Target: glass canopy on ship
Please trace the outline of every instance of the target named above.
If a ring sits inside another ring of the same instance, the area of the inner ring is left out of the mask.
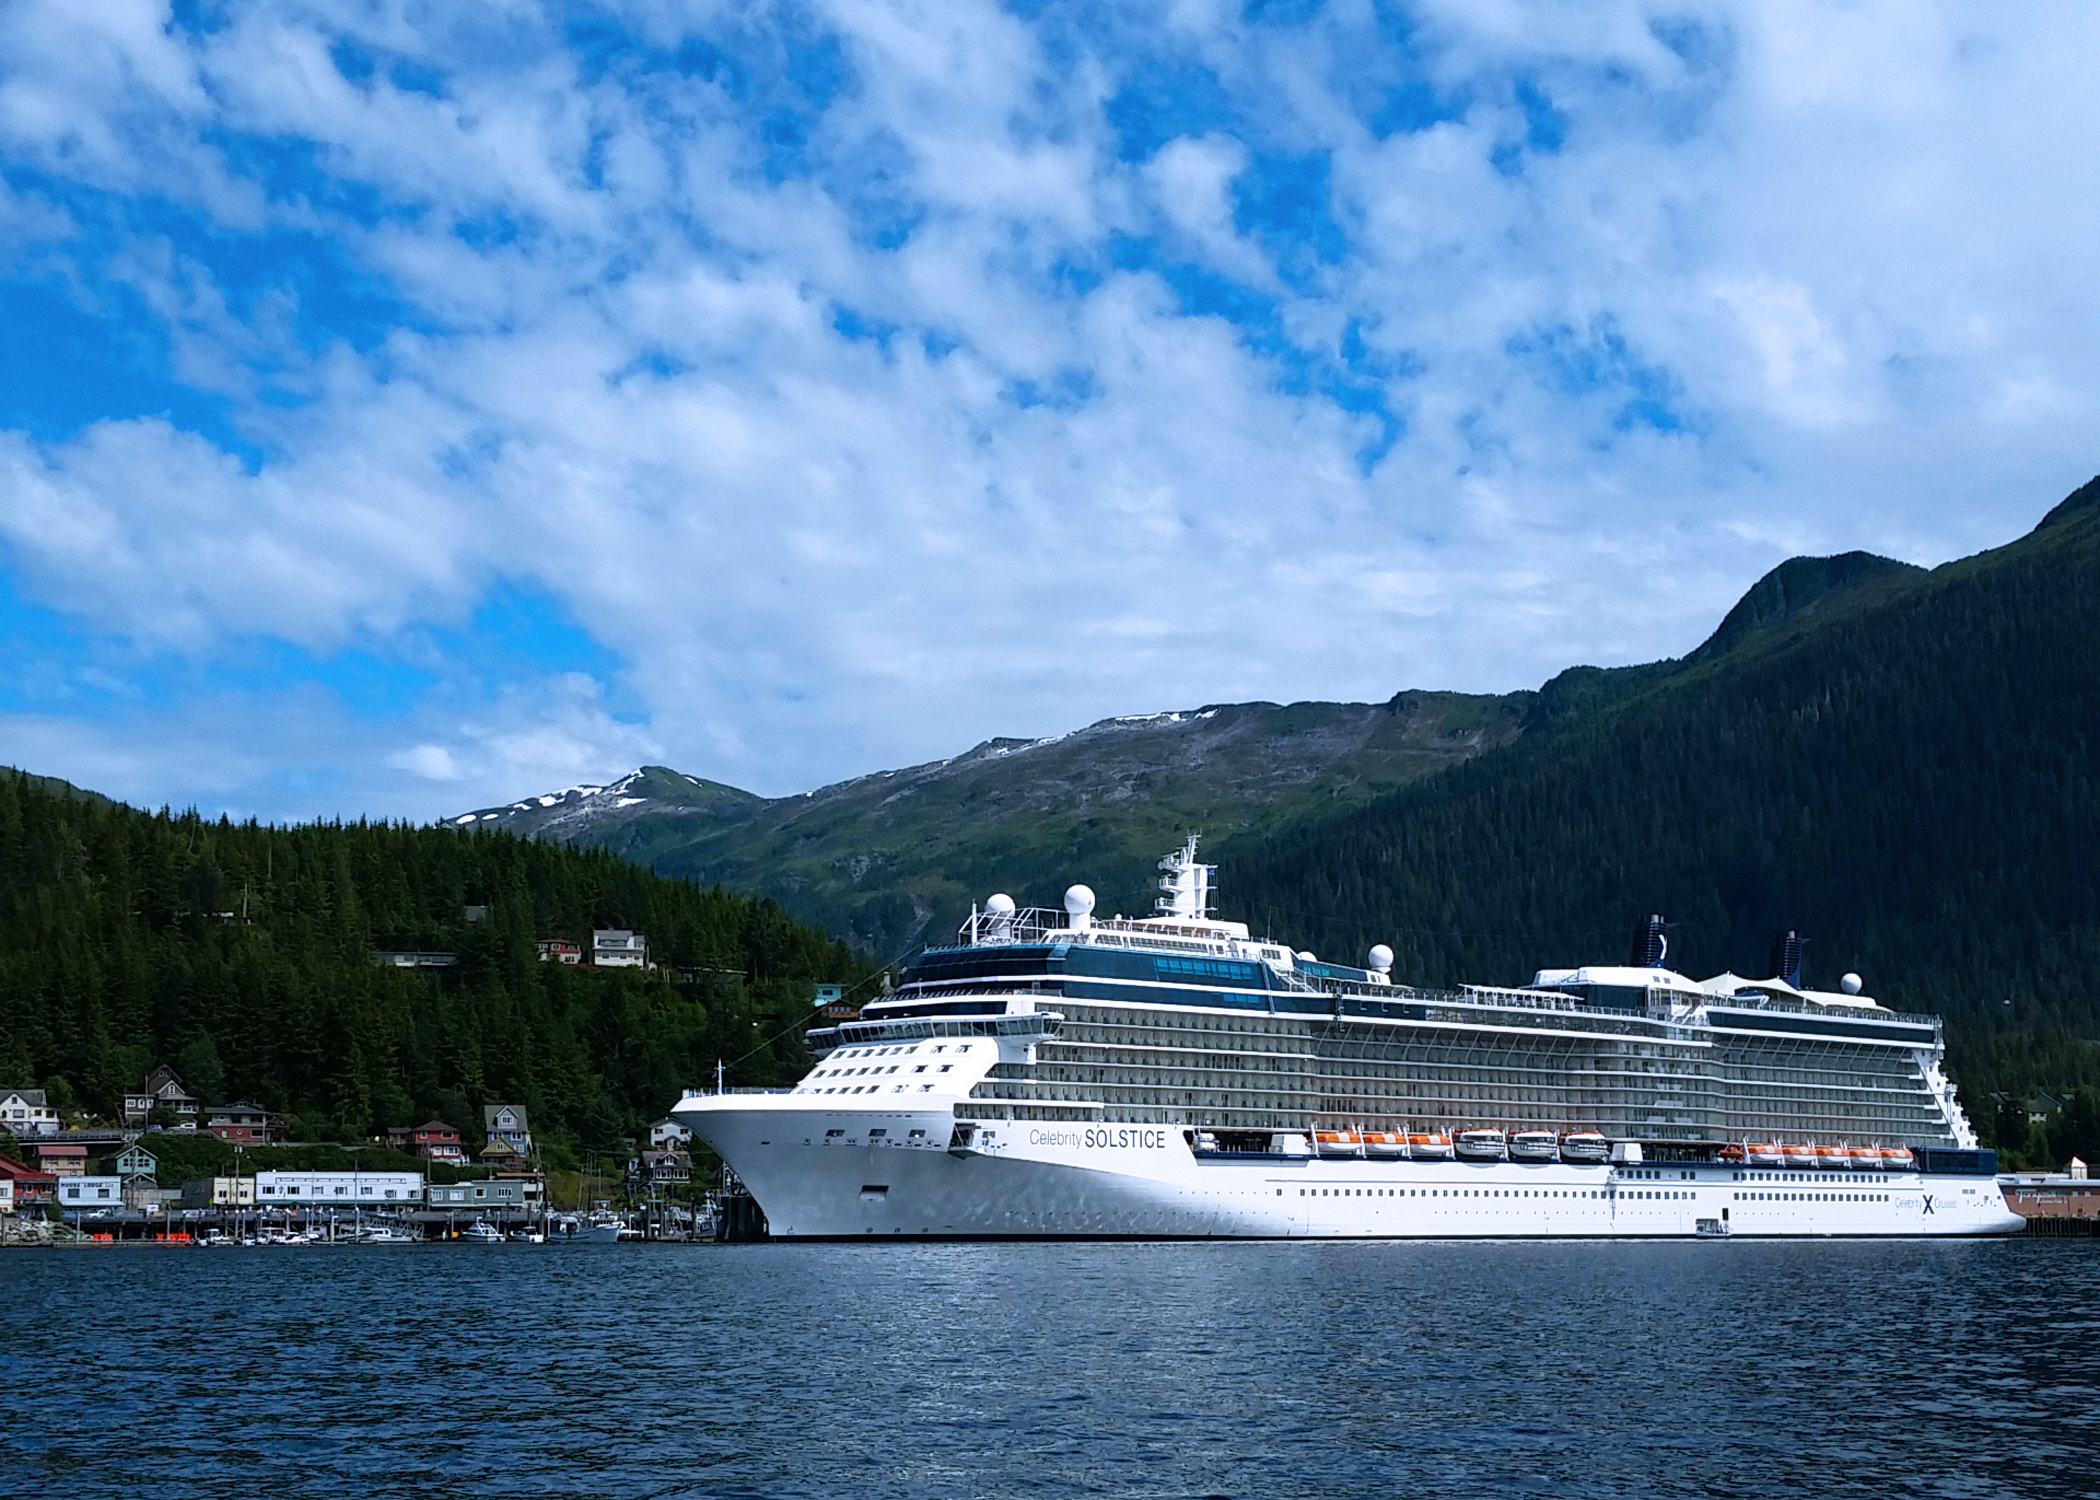
[[[1374,946],[1365,969],[1321,962],[1209,915],[1213,867],[1197,863],[1195,839],[1162,861],[1158,916],[1095,920],[1091,890],[1073,886],[1064,913],[1020,909],[1000,895],[972,914],[956,947],[928,950],[909,966],[902,987],[845,1026],[811,1033],[817,1048],[937,1035],[1028,1035],[1027,1061],[998,1064],[954,1110],[960,1120],[1110,1121],[1224,1131],[1452,1132],[1479,1127],[1691,1144],[1776,1140],[1828,1146],[1882,1142],[1969,1147],[1976,1143],[1942,1070],[1938,1019],[1892,1012],[1860,994],[1804,991],[1784,977],[1750,982],[1728,973],[1699,983],[1654,963],[1540,972],[1530,986],[1427,992],[1391,982],[1391,950]]]

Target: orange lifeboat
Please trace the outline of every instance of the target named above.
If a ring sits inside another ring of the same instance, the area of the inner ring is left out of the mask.
[[[1771,1168],[1782,1166],[1784,1157],[1784,1149],[1779,1143],[1753,1143],[1747,1146],[1748,1159],[1751,1166]]]
[[[1363,1154],[1358,1132],[1347,1130],[1335,1131],[1314,1131],[1315,1149],[1321,1157],[1356,1157]]]
[[[1450,1160],[1455,1153],[1450,1134],[1443,1132],[1411,1133],[1406,1137],[1410,1155],[1417,1160]]]
[[[1391,1160],[1405,1158],[1408,1154],[1406,1137],[1401,1133],[1382,1131],[1364,1131],[1359,1133],[1365,1154],[1371,1158]]]
[[[1874,1147],[1851,1147],[1846,1152],[1847,1158],[1851,1166],[1857,1169],[1879,1170],[1881,1164],[1880,1152]]]
[[[1781,1147],[1784,1165],[1798,1168],[1813,1167],[1818,1163],[1813,1145],[1802,1143],[1788,1143]]]
[[[1884,1147],[1878,1152],[1883,1168],[1893,1170],[1911,1170],[1916,1164],[1914,1154],[1907,1147]]]
[[[1833,1146],[1819,1146],[1814,1149],[1818,1165],[1827,1168],[1841,1168],[1847,1165],[1849,1155],[1844,1148]]]
[[[1742,1145],[1730,1144],[1720,1148],[1716,1154],[1719,1161],[1738,1166],[1743,1165],[1748,1157]]]

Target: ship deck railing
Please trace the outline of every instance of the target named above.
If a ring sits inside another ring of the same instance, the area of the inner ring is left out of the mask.
[[[1882,1008],[1815,1004],[1762,994],[1714,995],[1674,989],[1653,990],[1645,1013],[1585,1005],[1578,997],[1557,991],[1465,984],[1454,990],[1420,989],[1400,983],[1380,984],[1268,967],[1291,992],[1390,1002],[1476,1005],[1621,1017],[1638,1014],[1652,1020],[1692,1021],[1698,1010],[1713,1004],[1766,1012],[1939,1027],[1941,1017]],[[1236,940],[1191,928],[1176,932],[1122,918],[1095,919],[1084,932],[1075,932],[1065,911],[1043,908],[1019,908],[1011,913],[978,912],[959,930],[957,943],[927,947],[929,953],[988,946],[1046,944],[1077,939],[1107,946],[1224,953]],[[960,988],[972,981],[951,981]]]

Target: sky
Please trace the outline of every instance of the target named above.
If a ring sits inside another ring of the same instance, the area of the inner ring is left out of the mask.
[[[0,759],[138,802],[266,818],[439,816],[661,763],[770,795],[1119,715],[1254,699],[1384,700],[1403,688],[1530,688],[1569,664],[1652,660],[1690,650],[1757,577],[1789,555],[1865,549],[1930,565],[2010,540],[2100,467],[2100,10],[1893,4],[1158,3],[842,3],[3,0],[0,55]]]

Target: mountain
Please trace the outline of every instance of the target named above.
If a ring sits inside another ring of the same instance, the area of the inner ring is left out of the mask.
[[[865,776],[796,796],[768,800],[662,767],[646,767],[604,787],[577,787],[453,817],[455,827],[493,828],[611,850],[662,872],[774,895],[788,909],[888,956],[954,924],[972,900],[1009,885],[1055,896],[1082,871],[1111,908],[1150,909],[1149,874],[1160,853],[1194,828],[1215,837],[1263,832],[1334,807],[1354,804],[1506,743],[1520,734],[1534,696],[1407,692],[1383,704],[1232,704],[1108,720],[1050,739],[992,739],[952,759]]]
[[[2015,543],[1927,571],[1860,557],[1790,561],[1754,587],[1707,643],[1681,660],[1548,683],[1525,735],[1466,764],[1351,807],[1219,847],[1236,913],[1338,955],[1386,941],[1411,979],[1511,982],[1549,965],[1622,958],[1633,922],[1651,912],[1673,919],[1671,962],[1691,972],[1764,972],[1776,928],[1806,933],[1812,982],[1856,969],[1885,1004],[1948,1017],[1952,1063],[1976,1107],[1992,1089],[2100,1084],[2100,1077],[2100,624],[2100,482],[2095,480]]]

